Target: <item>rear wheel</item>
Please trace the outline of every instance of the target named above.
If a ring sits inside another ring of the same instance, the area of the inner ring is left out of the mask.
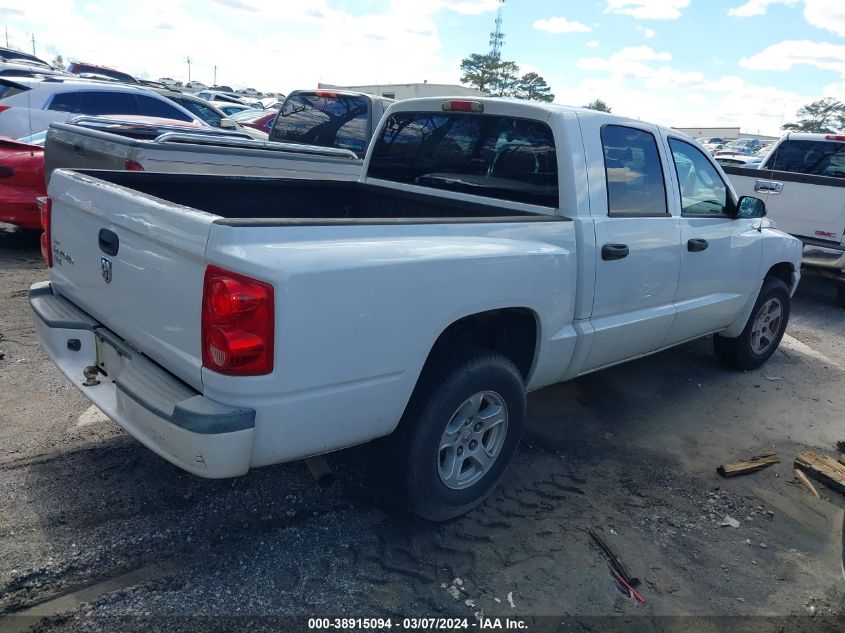
[[[754,369],[760,366],[774,354],[785,332],[789,319],[791,303],[788,288],[782,280],[774,277],[766,277],[756,303],[742,333],[737,338],[728,338],[718,335],[714,336],[714,349],[719,359],[725,364],[744,370]]]
[[[461,515],[480,504],[501,480],[518,445],[525,417],[526,399],[522,377],[511,361],[500,354],[478,348],[445,359],[426,371],[409,403],[395,438],[403,472],[403,500],[411,511],[429,520],[442,521]]]

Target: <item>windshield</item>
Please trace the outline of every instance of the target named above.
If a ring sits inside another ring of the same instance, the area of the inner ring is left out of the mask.
[[[519,202],[558,207],[558,176],[555,146],[551,129],[544,123],[511,117],[470,114],[448,114],[413,112],[393,114],[386,123],[373,151],[368,173],[368,177],[455,191]]]
[[[345,95],[323,96],[316,94],[300,93],[288,98],[277,118],[271,133],[271,140],[276,141],[314,145],[351,150],[361,158],[366,151],[367,143],[369,111],[368,102],[365,98]]]

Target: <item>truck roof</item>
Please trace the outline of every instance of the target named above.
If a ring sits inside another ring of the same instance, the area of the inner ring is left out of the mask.
[[[396,102],[390,107],[388,113],[412,111],[442,111],[444,103],[451,101],[482,103],[483,112],[503,116],[513,116],[538,119],[569,113],[576,113],[579,118],[594,117],[618,124],[632,123],[637,124],[649,123],[618,115],[585,108],[509,98],[477,97],[467,96],[456,96],[452,97],[432,97],[409,99]],[[652,123],[669,134],[692,140],[690,136],[673,128]]]

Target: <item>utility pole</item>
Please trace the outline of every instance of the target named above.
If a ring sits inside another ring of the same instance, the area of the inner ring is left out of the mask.
[[[217,86],[217,81],[216,77],[217,71],[217,65],[214,65],[213,80],[213,85]]]
[[[501,29],[503,18],[503,6],[506,0],[499,0],[499,6],[495,23],[496,27],[495,31],[490,34],[490,56],[498,61],[501,57],[501,49],[505,36]]]
[[[32,47],[33,55],[36,55],[35,39],[34,34],[33,32],[31,35]]]
[[[191,81],[191,58],[188,56],[186,59],[188,70],[188,83],[192,82]]]
[[[6,24],[5,29],[5,34],[6,48],[9,48],[8,28],[8,27]]]

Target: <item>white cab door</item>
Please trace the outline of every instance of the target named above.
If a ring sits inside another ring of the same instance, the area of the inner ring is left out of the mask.
[[[659,349],[667,336],[675,317],[674,301],[680,264],[680,230],[678,218],[671,214],[667,202],[666,175],[669,169],[668,158],[658,151],[658,133],[655,127],[632,125],[605,125],[592,133],[585,130],[584,139],[601,139],[600,145],[586,147],[591,165],[602,164],[603,170],[593,169],[590,174],[591,210],[596,239],[596,279],[591,321],[594,331],[590,348],[583,371],[590,371]]]
[[[730,191],[710,159],[698,148],[683,140],[671,137],[667,140],[673,156],[675,203],[680,206],[681,258],[680,275],[675,302],[678,314],[666,342],[667,346],[725,328],[735,320],[761,280],[759,271],[762,254],[762,238],[759,219],[737,218]]]

